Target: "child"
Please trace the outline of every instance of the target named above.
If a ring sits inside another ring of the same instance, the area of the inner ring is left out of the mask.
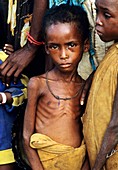
[[[2,77],[0,77],[0,170],[15,170],[15,164],[14,156],[12,150],[11,139],[12,141],[11,132],[12,126],[17,114],[17,110],[18,106],[22,105],[24,101],[27,97],[27,88],[28,78],[24,75],[21,76],[21,77],[15,85],[12,81],[9,86],[6,86],[6,85],[2,83]],[[0,65],[8,56],[2,51],[0,51]],[[12,51],[11,49],[12,47],[8,45],[10,47],[10,51]],[[8,50],[9,52],[9,47]]]
[[[118,0],[96,0],[97,16],[96,25],[96,29],[98,34],[103,41],[107,42],[113,40],[117,41],[109,50],[97,70],[94,76],[95,76],[93,81],[92,86],[88,100],[84,120],[84,134],[91,166],[95,170],[101,170],[104,165],[104,169],[109,170],[118,170],[118,117],[118,113],[116,109],[112,109],[113,101],[116,103],[118,102],[114,101],[115,92],[117,87],[118,77],[118,41],[117,43],[118,37]]]
[[[28,103],[27,103],[24,121],[24,128],[23,132],[24,140],[24,146],[30,165],[33,170],[55,170],[59,169],[68,170],[88,170],[89,166],[86,157],[86,148],[83,140],[81,116],[82,116],[82,106],[80,106],[79,101],[80,97],[85,81],[78,75],[77,70],[78,63],[80,62],[83,52],[87,52],[89,48],[89,24],[86,13],[81,7],[77,6],[60,5],[49,10],[45,16],[43,20],[44,21],[42,29],[44,33],[45,44],[45,48],[48,55],[52,58],[55,65],[53,69],[44,74],[43,75],[31,78],[28,85]]]

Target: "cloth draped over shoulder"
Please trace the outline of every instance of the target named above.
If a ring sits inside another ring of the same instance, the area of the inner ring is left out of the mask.
[[[94,77],[88,100],[86,109],[85,113],[83,117],[84,135],[88,153],[90,161],[91,167],[94,165],[97,153],[99,152],[102,140],[107,127],[110,121],[112,113],[112,106],[116,89],[118,80],[118,43],[111,46],[113,47],[110,48],[102,62],[100,64],[94,76]],[[107,158],[105,169],[108,170],[118,170],[118,152],[114,153],[108,160]]]
[[[61,170],[59,169],[68,170],[81,170],[83,163],[85,159],[86,150],[84,142],[82,142],[81,146],[78,148],[73,148],[73,147],[61,144],[54,141],[49,137],[45,135],[38,133],[36,133],[32,135],[30,141],[30,146],[35,149],[37,149],[38,154],[45,170]]]

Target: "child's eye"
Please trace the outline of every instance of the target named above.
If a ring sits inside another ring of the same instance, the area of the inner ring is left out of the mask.
[[[78,46],[74,43],[72,42],[70,43],[68,43],[68,47],[71,48]]]
[[[50,44],[49,43],[48,48],[52,50],[58,49],[58,45],[54,44]]]
[[[105,12],[104,15],[106,19],[112,18],[111,17],[111,15],[109,13]]]

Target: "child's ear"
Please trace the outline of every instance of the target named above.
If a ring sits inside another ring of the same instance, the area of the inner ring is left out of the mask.
[[[48,55],[49,55],[49,51],[47,45],[45,45],[45,50]]]
[[[88,51],[90,47],[90,43],[89,39],[86,39],[84,42],[84,52],[88,52]]]

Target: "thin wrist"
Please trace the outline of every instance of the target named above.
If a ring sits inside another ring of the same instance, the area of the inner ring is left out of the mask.
[[[31,36],[30,33],[27,32],[27,40],[32,44],[38,46],[45,44],[43,41],[38,41]]]
[[[25,46],[26,49],[27,47],[27,49],[30,53],[35,54],[39,47],[40,46],[36,46],[32,44],[29,42],[27,42]]]
[[[37,51],[38,47],[45,44],[43,41],[37,41],[28,31],[27,33],[27,46],[29,51],[30,49],[30,51],[35,53]]]

